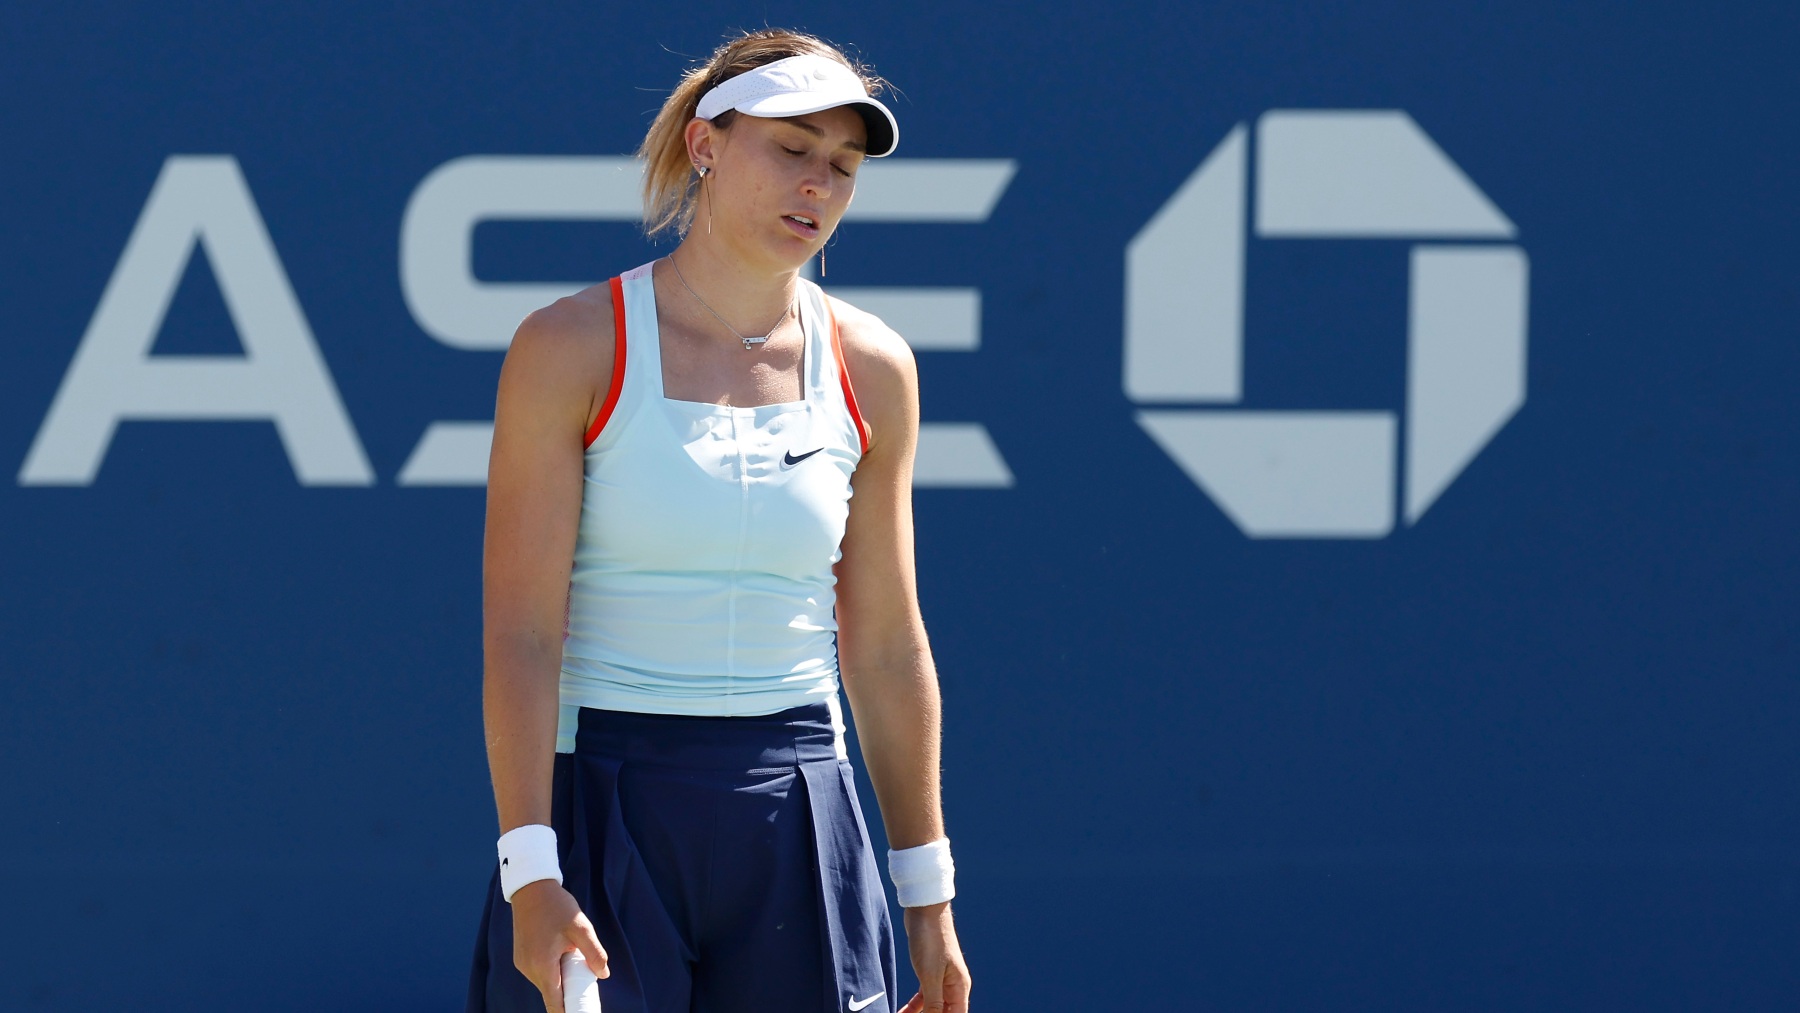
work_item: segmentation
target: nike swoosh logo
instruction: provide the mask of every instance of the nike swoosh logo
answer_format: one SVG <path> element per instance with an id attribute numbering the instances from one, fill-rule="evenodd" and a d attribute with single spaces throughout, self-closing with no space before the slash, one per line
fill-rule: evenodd
<path id="1" fill-rule="evenodd" d="M 784 464 L 787 466 L 792 466 L 819 452 L 825 448 L 821 447 L 797 456 L 793 455 L 791 451 L 784 454 Z M 852 1008 L 853 1010 L 859 1010 L 863 1007 L 857 1006 Z"/>
<path id="2" fill-rule="evenodd" d="M 885 992 L 877 992 L 869 997 L 859 1001 L 852 995 L 848 1007 L 851 1013 L 857 1013 L 884 996 Z"/>

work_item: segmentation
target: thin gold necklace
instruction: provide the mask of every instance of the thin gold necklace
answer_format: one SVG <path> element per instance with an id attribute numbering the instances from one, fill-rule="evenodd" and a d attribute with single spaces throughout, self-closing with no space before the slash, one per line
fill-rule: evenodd
<path id="1" fill-rule="evenodd" d="M 753 346 L 765 343 L 785 321 L 789 314 L 793 312 L 794 304 L 790 303 L 781 316 L 765 335 L 757 337 L 747 336 L 738 331 L 709 305 L 686 281 L 678 265 L 671 254 L 666 257 L 669 261 L 684 289 L 704 308 L 729 331 L 741 340 L 745 350 L 751 350 Z"/>

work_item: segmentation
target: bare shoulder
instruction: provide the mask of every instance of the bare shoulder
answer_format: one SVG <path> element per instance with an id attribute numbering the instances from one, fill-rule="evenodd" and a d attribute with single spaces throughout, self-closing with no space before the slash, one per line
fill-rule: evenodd
<path id="1" fill-rule="evenodd" d="M 604 390 L 610 382 L 613 365 L 614 335 L 612 301 L 610 287 L 600 283 L 532 312 L 519 326 L 508 349 L 501 379 L 502 398 L 510 391 L 563 404 L 578 400 L 585 408 L 595 390 Z"/>
<path id="2" fill-rule="evenodd" d="M 837 321 L 846 367 L 854 386 L 859 407 L 875 432 L 895 431 L 895 427 L 916 429 L 918 390 L 916 362 L 911 348 L 902 336 L 877 317 L 834 297 L 827 296 Z"/>
<path id="3" fill-rule="evenodd" d="M 533 312 L 520 323 L 509 348 L 509 357 L 556 360 L 565 366 L 573 366 L 582 361 L 604 362 L 610 365 L 613 342 L 612 300 L 609 285 L 593 285 Z"/>

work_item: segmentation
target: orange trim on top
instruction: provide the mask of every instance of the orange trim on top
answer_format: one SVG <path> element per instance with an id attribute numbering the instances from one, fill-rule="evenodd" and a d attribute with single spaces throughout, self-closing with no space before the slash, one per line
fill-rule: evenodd
<path id="1" fill-rule="evenodd" d="M 614 410 L 621 394 L 625 369 L 626 345 L 625 307 L 621 278 L 615 276 L 609 281 L 614 319 L 614 335 L 613 366 L 608 391 L 596 416 L 586 433 L 584 448 L 590 447 L 598 437 Z"/>
<path id="2" fill-rule="evenodd" d="M 855 424 L 859 440 L 860 452 L 866 455 L 869 445 L 869 436 L 868 427 L 861 416 L 854 393 L 840 339 L 838 324 L 830 303 L 830 296 L 821 295 L 830 321 L 832 350 L 838 365 L 841 384 L 849 412 Z"/>

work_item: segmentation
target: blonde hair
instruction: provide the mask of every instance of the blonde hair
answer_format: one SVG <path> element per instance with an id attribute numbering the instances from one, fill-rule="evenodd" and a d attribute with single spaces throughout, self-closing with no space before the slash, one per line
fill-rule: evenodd
<path id="1" fill-rule="evenodd" d="M 688 156 L 685 133 L 702 95 L 720 83 L 752 69 L 792 56 L 815 55 L 837 60 L 855 73 L 873 97 L 886 88 L 886 82 L 860 61 L 852 59 L 831 44 L 813 36 L 784 29 L 763 29 L 747 32 L 720 45 L 706 62 L 688 70 L 655 117 L 636 155 L 644 161 L 644 226 L 651 238 L 672 229 L 684 236 L 694 218 L 700 180 Z M 729 109 L 711 121 L 721 128 L 729 128 L 737 113 Z"/>

